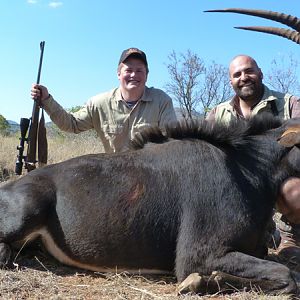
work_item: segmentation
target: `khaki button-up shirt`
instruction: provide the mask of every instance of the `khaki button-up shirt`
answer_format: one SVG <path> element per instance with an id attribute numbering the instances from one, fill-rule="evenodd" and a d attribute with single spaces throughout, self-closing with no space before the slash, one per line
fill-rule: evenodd
<path id="1" fill-rule="evenodd" d="M 285 119 L 300 117 L 300 99 L 295 96 L 271 90 L 266 86 L 264 84 L 264 94 L 260 102 L 257 103 L 251 110 L 251 116 L 263 112 L 269 112 Z M 225 102 L 218 105 L 210 111 L 206 119 L 212 121 L 219 121 L 227 123 L 231 120 L 236 118 L 243 119 L 244 117 L 239 114 L 239 110 L 237 109 L 238 101 L 236 95 L 233 98 Z"/>
<path id="2" fill-rule="evenodd" d="M 116 88 L 108 92 L 96 95 L 89 100 L 84 107 L 75 113 L 68 113 L 51 97 L 43 103 L 43 107 L 49 115 L 51 119 L 61 130 L 69 132 L 78 133 L 91 129 L 95 129 L 103 144 L 105 152 L 118 152 L 127 150 L 129 146 L 129 141 L 134 137 L 135 133 L 146 127 L 157 126 L 163 129 L 167 123 L 176 121 L 176 117 L 171 98 L 164 92 L 158 89 L 146 87 L 142 97 L 133 108 L 129 108 L 124 100 L 122 100 L 120 89 Z"/>

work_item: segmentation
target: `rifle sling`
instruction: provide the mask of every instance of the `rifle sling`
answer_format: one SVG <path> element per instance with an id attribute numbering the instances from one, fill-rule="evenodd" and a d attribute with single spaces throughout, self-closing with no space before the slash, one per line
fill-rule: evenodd
<path id="1" fill-rule="evenodd" d="M 42 109 L 42 112 L 41 117 L 39 122 L 38 131 L 38 159 L 39 167 L 40 167 L 47 164 L 48 150 L 48 146 L 46 134 L 45 120 L 44 115 L 44 109 Z"/>

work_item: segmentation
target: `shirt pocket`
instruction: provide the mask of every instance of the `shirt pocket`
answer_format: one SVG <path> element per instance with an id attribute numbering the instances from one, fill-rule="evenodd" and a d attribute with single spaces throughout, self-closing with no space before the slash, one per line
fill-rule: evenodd
<path id="1" fill-rule="evenodd" d="M 103 132 L 105 137 L 109 140 L 115 139 L 115 137 L 121 134 L 123 130 L 123 126 L 112 124 L 103 124 L 102 127 Z"/>

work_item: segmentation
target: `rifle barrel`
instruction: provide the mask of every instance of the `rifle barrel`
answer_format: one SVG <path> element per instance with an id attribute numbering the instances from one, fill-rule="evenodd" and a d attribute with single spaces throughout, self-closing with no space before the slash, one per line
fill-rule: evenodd
<path id="1" fill-rule="evenodd" d="M 32 113 L 31 122 L 29 132 L 28 141 L 27 156 L 26 167 L 28 171 L 35 169 L 36 160 L 37 144 L 38 127 L 39 117 L 40 103 L 40 99 L 34 101 Z M 36 83 L 38 84 L 40 83 L 40 79 L 42 67 L 43 57 L 45 43 L 43 40 L 40 44 L 40 59 L 39 63 L 37 79 Z"/>

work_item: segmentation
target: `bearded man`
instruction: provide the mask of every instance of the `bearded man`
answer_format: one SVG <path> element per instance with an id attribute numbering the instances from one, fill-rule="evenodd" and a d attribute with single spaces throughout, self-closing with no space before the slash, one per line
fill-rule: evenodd
<path id="1" fill-rule="evenodd" d="M 229 72 L 230 82 L 235 93 L 231 99 L 218 105 L 210 111 L 206 119 L 215 122 L 223 122 L 228 123 L 234 119 L 247 119 L 256 114 L 264 112 L 268 112 L 276 116 L 286 119 L 300 117 L 300 99 L 293 95 L 271 90 L 263 83 L 263 74 L 256 61 L 251 57 L 247 55 L 239 55 L 233 58 L 229 66 Z M 280 232 L 281 241 L 277 251 L 278 255 L 283 257 L 298 264 L 300 263 L 300 178 L 292 177 L 286 180 L 282 185 L 277 198 L 277 209 L 282 215 L 281 220 L 276 224 Z"/>

